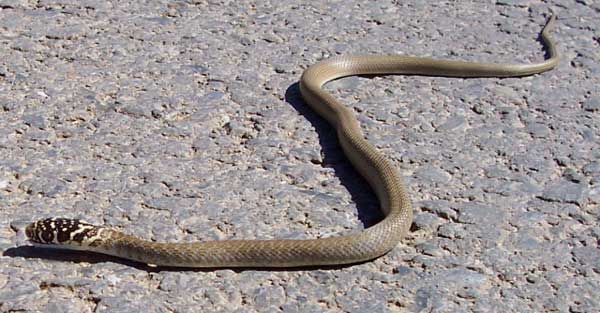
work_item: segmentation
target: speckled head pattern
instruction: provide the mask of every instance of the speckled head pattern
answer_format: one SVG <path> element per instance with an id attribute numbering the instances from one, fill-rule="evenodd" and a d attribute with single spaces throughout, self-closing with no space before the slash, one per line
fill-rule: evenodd
<path id="1" fill-rule="evenodd" d="M 26 235 L 31 242 L 39 244 L 52 245 L 72 245 L 81 246 L 83 245 L 90 246 L 94 244 L 94 239 L 98 237 L 100 228 L 94 225 L 75 219 L 53 218 L 49 218 L 34 222 L 27 226 L 25 231 Z"/>

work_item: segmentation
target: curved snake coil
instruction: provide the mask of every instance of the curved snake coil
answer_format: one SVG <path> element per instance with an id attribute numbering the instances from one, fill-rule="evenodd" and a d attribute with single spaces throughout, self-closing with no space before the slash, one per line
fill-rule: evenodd
<path id="1" fill-rule="evenodd" d="M 353 165 L 368 182 L 375 192 L 386 217 L 377 224 L 358 233 L 328 238 L 301 240 L 234 240 L 188 243 L 162 243 L 146 241 L 110 228 L 92 225 L 78 220 L 55 218 L 41 220 L 27 226 L 26 235 L 32 243 L 68 249 L 92 251 L 159 266 L 198 267 L 286 267 L 316 265 L 348 264 L 377 258 L 392 249 L 404 237 L 412 222 L 411 203 L 397 170 L 389 160 L 365 140 L 353 112 L 322 89 L 323 85 L 332 80 L 353 75 L 409 74 L 456 77 L 511 77 L 531 75 L 552 69 L 558 64 L 559 58 L 555 45 L 548 34 L 556 17 L 551 16 L 540 34 L 550 57 L 543 62 L 532 64 L 503 64 L 477 63 L 402 56 L 339 56 L 318 63 L 306 69 L 300 80 L 300 90 L 305 101 L 334 127 L 344 152 Z"/>

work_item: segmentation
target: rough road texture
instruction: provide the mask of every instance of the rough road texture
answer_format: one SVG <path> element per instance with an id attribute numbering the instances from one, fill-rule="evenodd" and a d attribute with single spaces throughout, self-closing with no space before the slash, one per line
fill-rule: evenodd
<path id="1" fill-rule="evenodd" d="M 507 1 L 461 4 L 439 2 L 433 7 L 422 1 L 336 1 L 326 5 L 275 1 L 149 1 L 135 5 L 109 1 L 10 1 L 0 2 L 0 311 L 64 312 L 256 312 L 542 312 L 592 312 L 600 306 L 597 295 L 600 288 L 599 215 L 600 194 L 599 5 L 593 1 Z M 241 238 L 311 238 L 360 229 L 380 218 L 375 199 L 342 155 L 330 128 L 301 102 L 295 83 L 308 65 L 335 54 L 393 53 L 470 60 L 527 62 L 542 59 L 541 45 L 536 39 L 550 7 L 559 15 L 554 35 L 564 60 L 553 72 L 521 79 L 457 79 L 418 77 L 349 78 L 330 84 L 328 89 L 356 111 L 367 137 L 394 161 L 407 181 L 417 214 L 408 239 L 384 257 L 369 263 L 333 269 L 188 271 L 155 269 L 98 255 L 48 252 L 25 247 L 23 228 L 29 221 L 48 216 L 76 217 L 121 228 L 144 238 L 171 241 Z"/>

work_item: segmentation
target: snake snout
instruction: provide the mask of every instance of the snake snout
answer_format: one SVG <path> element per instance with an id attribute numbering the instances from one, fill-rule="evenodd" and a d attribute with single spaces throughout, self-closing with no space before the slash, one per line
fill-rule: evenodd
<path id="1" fill-rule="evenodd" d="M 30 223 L 25 229 L 25 233 L 28 240 L 37 242 L 36 229 L 36 223 Z"/>

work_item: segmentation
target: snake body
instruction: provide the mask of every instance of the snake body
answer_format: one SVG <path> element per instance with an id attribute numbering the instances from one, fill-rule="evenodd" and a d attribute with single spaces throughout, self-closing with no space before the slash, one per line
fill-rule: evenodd
<path id="1" fill-rule="evenodd" d="M 305 101 L 335 129 L 343 151 L 353 165 L 375 191 L 386 218 L 363 231 L 346 235 L 325 238 L 301 240 L 233 240 L 187 243 L 164 243 L 147 241 L 107 227 L 97 226 L 73 219 L 53 218 L 37 221 L 26 227 L 26 235 L 33 244 L 50 245 L 60 248 L 92 251 L 116 256 L 153 265 L 187 267 L 284 267 L 347 264 L 374 259 L 390 251 L 404 237 L 412 222 L 412 212 L 411 203 L 398 172 L 390 161 L 365 139 L 353 112 L 324 90 L 323 85 L 332 80 L 347 76 L 373 74 L 408 74 L 455 77 L 515 77 L 540 73 L 551 69 L 558 64 L 559 58 L 555 45 L 548 34 L 556 17 L 551 16 L 540 35 L 550 57 L 542 62 L 531 64 L 504 64 L 478 63 L 403 56 L 339 56 L 318 63 L 305 70 L 300 80 L 300 91 Z"/>

